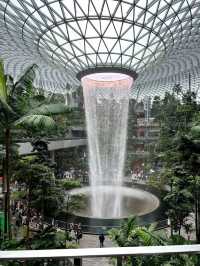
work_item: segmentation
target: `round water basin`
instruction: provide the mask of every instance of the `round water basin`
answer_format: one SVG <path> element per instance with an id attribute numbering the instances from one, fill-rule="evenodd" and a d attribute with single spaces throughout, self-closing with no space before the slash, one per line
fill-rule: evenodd
<path id="1" fill-rule="evenodd" d="M 119 219 L 126 218 L 131 215 L 142 216 L 152 212 L 158 208 L 160 204 L 159 198 L 147 191 L 137 188 L 131 188 L 123 186 L 99 186 L 95 187 L 86 187 L 72 190 L 70 193 L 71 196 L 82 195 L 84 203 L 82 208 L 73 211 L 74 215 L 83 217 L 103 219 Z M 96 195 L 97 203 L 95 204 L 96 208 L 102 208 L 104 209 L 94 213 L 92 210 L 92 202 L 94 193 Z M 120 212 L 116 213 L 112 209 L 118 207 L 120 206 Z"/>

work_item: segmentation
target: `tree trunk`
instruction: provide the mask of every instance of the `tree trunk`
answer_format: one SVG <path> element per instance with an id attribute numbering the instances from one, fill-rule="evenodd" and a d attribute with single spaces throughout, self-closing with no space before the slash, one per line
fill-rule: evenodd
<path id="1" fill-rule="evenodd" d="M 10 175 L 9 177 L 10 171 L 10 151 L 11 137 L 10 130 L 8 127 L 5 131 L 5 149 L 6 153 L 4 165 L 4 206 L 4 220 L 5 218 L 4 226 L 4 230 L 5 238 L 7 238 L 11 239 L 11 229 L 10 224 L 11 220 L 10 211 Z"/>
<path id="2" fill-rule="evenodd" d="M 199 195 L 200 193 L 198 188 L 196 192 L 195 203 L 195 219 L 196 235 L 196 242 L 199 243 L 200 243 L 200 197 Z"/>
<path id="3" fill-rule="evenodd" d="M 44 228 L 44 199 L 42 196 L 41 207 L 41 229 L 43 232 Z M 42 195 L 45 196 L 45 192 L 43 191 L 44 194 Z"/>
<path id="4" fill-rule="evenodd" d="M 173 237 L 173 225 L 171 217 L 170 219 L 169 217 L 170 221 L 170 236 Z"/>
<path id="5" fill-rule="evenodd" d="M 180 237 L 181 234 L 181 224 L 179 224 L 179 226 L 178 233 Z"/>
<path id="6" fill-rule="evenodd" d="M 30 235 L 30 198 L 31 200 L 30 192 L 31 188 L 30 190 L 30 185 L 28 189 L 27 205 L 27 214 L 26 225 L 27 229 L 26 234 L 26 248 L 29 249 L 30 249 L 30 245 L 29 241 Z"/>

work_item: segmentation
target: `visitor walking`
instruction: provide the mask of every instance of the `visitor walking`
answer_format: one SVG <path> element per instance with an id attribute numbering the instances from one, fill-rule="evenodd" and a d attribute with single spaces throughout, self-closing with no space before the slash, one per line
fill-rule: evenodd
<path id="1" fill-rule="evenodd" d="M 100 246 L 101 249 L 104 245 L 104 243 L 105 237 L 103 233 L 102 232 L 99 236 Z"/>
<path id="2" fill-rule="evenodd" d="M 79 230 L 77 230 L 75 236 L 76 234 L 76 243 L 79 244 L 80 240 L 82 237 L 82 232 Z"/>

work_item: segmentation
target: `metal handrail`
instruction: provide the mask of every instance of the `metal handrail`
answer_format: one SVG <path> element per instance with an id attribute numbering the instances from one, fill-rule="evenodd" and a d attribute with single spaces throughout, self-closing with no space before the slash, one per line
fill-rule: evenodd
<path id="1" fill-rule="evenodd" d="M 94 248 L 72 249 L 62 249 L 40 250 L 28 250 L 6 251 L 0 251 L 0 261 L 5 260 L 4 261 L 24 259 L 24 260 L 41 259 L 48 259 L 52 258 L 57 259 L 62 258 L 73 258 L 80 257 L 78 258 L 91 257 L 108 257 L 117 256 L 115 257 L 124 256 L 137 256 L 159 255 L 182 254 L 200 254 L 200 245 L 198 244 L 196 245 L 179 245 L 157 246 L 150 246 L 128 247 L 122 247 L 100 248 Z"/>

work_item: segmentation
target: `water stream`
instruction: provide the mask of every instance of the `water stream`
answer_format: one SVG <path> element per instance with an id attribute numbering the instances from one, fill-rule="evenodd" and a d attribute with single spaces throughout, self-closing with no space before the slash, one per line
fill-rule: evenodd
<path id="1" fill-rule="evenodd" d="M 126 75 L 115 74 L 110 74 L 106 73 L 103 77 L 98 74 L 95 74 L 84 77 L 82 80 L 87 128 L 88 141 L 89 147 L 89 178 L 92 191 L 91 206 L 92 213 L 94 217 L 116 217 L 116 218 L 121 216 L 121 193 L 118 193 L 118 188 L 120 191 L 123 181 L 123 173 L 125 158 L 128 114 L 129 98 L 129 91 L 132 84 L 132 78 Z M 116 193 L 109 194 L 105 189 L 98 192 L 98 186 L 102 188 L 102 186 L 115 186 Z"/>

